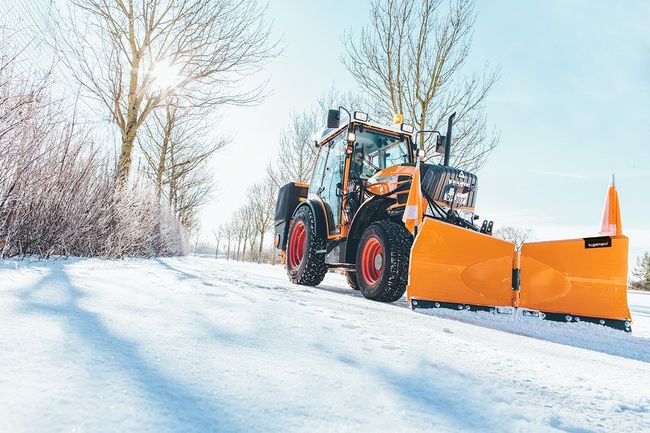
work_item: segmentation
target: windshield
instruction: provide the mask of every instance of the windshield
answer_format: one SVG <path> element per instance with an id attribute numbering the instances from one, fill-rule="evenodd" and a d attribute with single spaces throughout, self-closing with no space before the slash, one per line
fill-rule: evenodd
<path id="1" fill-rule="evenodd" d="M 351 166 L 351 173 L 352 177 L 367 179 L 371 177 L 377 172 L 387 167 L 410 162 L 408 142 L 404 136 L 395 136 L 373 131 L 367 129 L 361 130 L 357 128 L 355 132 L 356 136 L 354 145 L 353 158 Z"/>

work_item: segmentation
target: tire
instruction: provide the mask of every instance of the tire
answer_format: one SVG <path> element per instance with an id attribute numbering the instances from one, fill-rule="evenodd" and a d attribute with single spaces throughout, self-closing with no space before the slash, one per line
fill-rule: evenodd
<path id="1" fill-rule="evenodd" d="M 345 273 L 347 281 L 350 287 L 354 290 L 359 290 L 359 287 L 356 275 L 356 272 L 348 271 L 345 272 Z"/>
<path id="2" fill-rule="evenodd" d="M 307 206 L 303 206 L 295 213 L 288 237 L 286 267 L 289 278 L 292 283 L 309 286 L 315 286 L 321 283 L 327 272 L 328 268 L 325 262 L 325 254 L 321 251 L 326 248 L 324 239 L 320 238 L 316 233 L 315 219 L 311 209 Z"/>
<path id="3" fill-rule="evenodd" d="M 356 260 L 357 279 L 361 293 L 368 299 L 383 302 L 393 302 L 401 298 L 405 292 L 408 281 L 408 269 L 410 250 L 413 240 L 411 233 L 401 224 L 390 221 L 379 221 L 368 226 L 362 234 L 357 251 Z"/>

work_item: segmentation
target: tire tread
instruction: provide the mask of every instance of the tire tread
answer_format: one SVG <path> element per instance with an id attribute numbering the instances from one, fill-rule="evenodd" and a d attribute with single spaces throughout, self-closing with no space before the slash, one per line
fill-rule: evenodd
<path id="1" fill-rule="evenodd" d="M 326 245 L 325 240 L 319 237 L 317 233 L 314 215 L 309 207 L 304 206 L 295 213 L 294 221 L 299 218 L 303 220 L 308 231 L 306 251 L 302 261 L 297 269 L 291 269 L 287 259 L 287 273 L 292 283 L 308 286 L 315 286 L 321 283 L 329 269 L 325 261 L 325 255 L 317 252 L 325 249 Z M 290 231 L 289 236 L 292 236 Z"/>

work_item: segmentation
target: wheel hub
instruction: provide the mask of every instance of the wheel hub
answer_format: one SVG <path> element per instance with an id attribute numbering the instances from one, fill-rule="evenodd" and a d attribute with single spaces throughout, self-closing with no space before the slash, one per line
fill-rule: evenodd
<path id="1" fill-rule="evenodd" d="M 381 254 L 377 254 L 374 259 L 374 265 L 376 270 L 381 270 L 383 263 L 383 258 Z"/>
<path id="2" fill-rule="evenodd" d="M 306 247 L 306 228 L 303 221 L 297 221 L 294 225 L 289 242 L 288 255 L 289 266 L 293 269 L 297 268 L 300 264 L 304 256 Z"/>
<path id="3" fill-rule="evenodd" d="M 377 237 L 373 236 L 366 240 L 363 248 L 361 260 L 361 269 L 364 280 L 370 285 L 376 284 L 381 278 L 383 272 L 384 256 L 383 258 L 384 251 L 381 243 Z"/>

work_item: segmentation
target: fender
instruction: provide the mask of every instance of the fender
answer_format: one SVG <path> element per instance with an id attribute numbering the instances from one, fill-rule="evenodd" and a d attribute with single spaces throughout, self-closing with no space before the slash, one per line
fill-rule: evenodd
<path id="1" fill-rule="evenodd" d="M 327 221 L 324 208 L 322 202 L 316 198 L 311 197 L 299 204 L 294 211 L 292 217 L 292 221 L 299 209 L 304 207 L 308 207 L 311 209 L 312 215 L 314 215 L 315 226 L 317 235 L 323 239 L 327 240 Z"/>
<path id="2" fill-rule="evenodd" d="M 390 206 L 395 203 L 394 199 L 386 197 L 374 197 L 362 204 L 356 213 L 353 219 L 346 244 L 346 251 L 345 258 L 347 263 L 355 263 L 356 259 L 356 253 L 359 241 L 364 230 L 373 222 L 387 218 L 386 209 Z"/>

